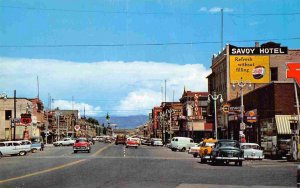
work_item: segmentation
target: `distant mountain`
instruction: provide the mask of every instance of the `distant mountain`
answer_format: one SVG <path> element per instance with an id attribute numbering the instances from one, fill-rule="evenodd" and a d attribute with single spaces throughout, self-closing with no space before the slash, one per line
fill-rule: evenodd
<path id="1" fill-rule="evenodd" d="M 115 124 L 119 125 L 116 127 L 119 129 L 132 129 L 137 127 L 137 126 L 145 124 L 147 121 L 148 123 L 148 116 L 146 115 L 135 115 L 133 116 L 111 116 L 110 118 L 110 122 L 111 124 Z M 95 117 L 97 118 L 94 118 L 98 120 L 100 125 L 103 123 L 104 123 L 106 127 L 107 125 L 106 117 Z"/>

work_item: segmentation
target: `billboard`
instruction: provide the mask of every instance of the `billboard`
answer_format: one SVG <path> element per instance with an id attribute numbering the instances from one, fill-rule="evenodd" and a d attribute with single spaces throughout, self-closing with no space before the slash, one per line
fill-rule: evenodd
<path id="1" fill-rule="evenodd" d="M 232 83 L 242 81 L 248 81 L 252 83 L 269 83 L 270 81 L 270 57 L 268 56 L 264 56 L 260 55 L 258 56 L 248 55 L 236 56 L 232 55 L 231 57 L 230 55 L 230 83 Z"/>

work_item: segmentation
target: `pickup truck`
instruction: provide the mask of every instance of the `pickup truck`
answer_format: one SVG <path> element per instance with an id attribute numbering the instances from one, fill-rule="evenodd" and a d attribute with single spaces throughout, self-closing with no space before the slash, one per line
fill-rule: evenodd
<path id="1" fill-rule="evenodd" d="M 75 142 L 76 141 L 70 138 L 64 138 L 64 139 L 57 141 L 52 144 L 55 146 L 72 146 Z"/>

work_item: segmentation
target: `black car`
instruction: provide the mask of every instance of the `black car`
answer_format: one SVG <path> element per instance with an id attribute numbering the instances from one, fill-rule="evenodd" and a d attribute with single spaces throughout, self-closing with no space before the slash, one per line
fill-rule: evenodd
<path id="1" fill-rule="evenodd" d="M 240 148 L 239 146 L 239 142 L 235 140 L 230 140 L 222 139 L 224 140 L 219 140 L 217 141 L 214 149 L 213 149 L 211 157 L 212 165 L 220 164 L 224 163 L 229 164 L 229 162 L 235 162 L 235 166 L 236 165 L 242 166 L 242 164 L 244 160 L 243 152 Z"/>

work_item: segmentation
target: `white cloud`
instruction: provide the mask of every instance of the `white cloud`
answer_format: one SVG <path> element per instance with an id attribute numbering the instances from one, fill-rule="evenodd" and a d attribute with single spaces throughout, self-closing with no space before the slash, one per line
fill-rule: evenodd
<path id="1" fill-rule="evenodd" d="M 84 115 L 84 109 L 85 111 L 85 115 L 88 116 L 96 116 L 98 112 L 102 110 L 101 109 L 99 106 L 95 107 L 92 106 L 92 105 L 85 103 L 78 103 L 70 101 L 62 100 L 54 100 L 53 104 L 53 108 L 57 108 L 57 107 L 62 110 L 79 110 L 81 115 Z"/>
<path id="2" fill-rule="evenodd" d="M 202 12 L 206 12 L 207 11 L 207 7 L 201 7 L 200 10 Z"/>
<path id="3" fill-rule="evenodd" d="M 40 96 L 47 107 L 48 93 L 56 100 L 67 101 L 60 103 L 61 107 L 71 109 L 71 104 L 72 96 L 82 111 L 84 105 L 86 108 L 86 114 L 95 114 L 100 115 L 97 110 L 102 110 L 105 114 L 111 110 L 121 109 L 126 110 L 131 113 L 140 113 L 135 109 L 140 109 L 142 103 L 144 108 L 152 108 L 154 103 L 159 106 L 161 99 L 161 86 L 164 86 L 164 80 L 167 79 L 167 98 L 172 99 L 173 89 L 175 92 L 175 102 L 181 97 L 184 86 L 190 90 L 195 91 L 207 91 L 207 81 L 206 76 L 210 75 L 210 70 L 205 68 L 202 64 L 188 64 L 182 65 L 160 62 L 144 62 L 140 61 L 128 62 L 117 61 L 113 62 L 106 61 L 102 62 L 83 63 L 66 61 L 43 59 L 24 59 L 0 58 L 0 83 L 2 83 L 2 92 L 6 92 L 11 96 L 13 95 L 12 90 L 17 89 L 17 97 L 27 97 L 31 98 L 37 96 L 37 90 L 36 77 L 39 76 L 39 80 Z M 133 99 L 138 99 L 138 102 L 134 102 Z"/>
<path id="4" fill-rule="evenodd" d="M 206 7 L 201 7 L 199 11 L 203 12 L 216 13 L 221 12 L 222 7 L 213 7 L 209 9 Z M 233 12 L 233 9 L 227 8 L 223 8 L 223 12 Z"/>
<path id="5" fill-rule="evenodd" d="M 130 92 L 121 102 L 120 100 L 120 106 L 117 107 L 116 110 L 119 114 L 127 115 L 140 114 L 145 114 L 149 113 L 152 108 L 161 102 L 161 93 L 150 90 L 143 90 L 142 88 L 142 90 Z"/>

